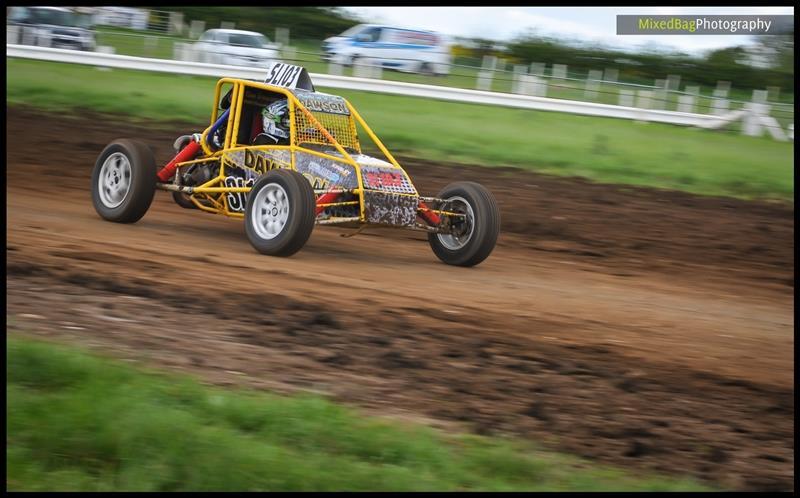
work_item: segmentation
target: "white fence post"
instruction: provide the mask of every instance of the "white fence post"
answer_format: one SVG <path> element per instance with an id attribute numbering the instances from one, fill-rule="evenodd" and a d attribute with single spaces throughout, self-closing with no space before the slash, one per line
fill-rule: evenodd
<path id="1" fill-rule="evenodd" d="M 51 47 L 52 43 L 52 39 L 49 33 L 45 35 L 40 34 L 36 39 L 36 46 L 45 47 Z"/>
<path id="2" fill-rule="evenodd" d="M 220 25 L 220 29 L 235 29 L 235 22 L 223 21 L 221 21 Z"/>
<path id="3" fill-rule="evenodd" d="M 653 98 L 652 108 L 662 110 L 666 108 L 667 100 L 667 86 L 669 80 L 665 79 L 657 79 L 655 82 L 655 87 L 652 98 Z"/>
<path id="4" fill-rule="evenodd" d="M 176 34 L 181 35 L 183 32 L 183 13 L 177 12 L 169 12 L 168 30 L 168 34 L 172 35 Z"/>
<path id="5" fill-rule="evenodd" d="M 479 70 L 476 85 L 476 90 L 489 91 L 491 90 L 492 76 L 493 72 L 486 70 Z"/>
<path id="6" fill-rule="evenodd" d="M 275 29 L 275 41 L 282 46 L 289 45 L 289 38 L 290 32 L 288 28 L 283 28 L 279 27 Z"/>
<path id="7" fill-rule="evenodd" d="M 178 60 L 190 62 L 194 61 L 194 51 L 191 44 L 186 43 L 182 42 L 175 42 L 173 46 L 173 59 Z"/>
<path id="8" fill-rule="evenodd" d="M 728 93 L 728 88 L 720 88 L 718 81 L 718 85 L 713 92 L 712 106 L 711 113 L 718 116 L 727 113 L 729 109 L 730 101 L 726 98 Z"/>
<path id="9" fill-rule="evenodd" d="M 527 76 L 533 95 L 539 97 L 546 97 L 547 89 L 547 83 L 545 79 L 534 75 Z"/>
<path id="10" fill-rule="evenodd" d="M 493 77 L 493 72 L 497 64 L 497 57 L 493 56 L 485 55 L 482 62 L 482 69 L 479 71 L 476 86 L 476 90 L 490 91 Z"/>
<path id="11" fill-rule="evenodd" d="M 521 93 L 525 93 L 522 89 L 527 80 L 523 82 L 523 78 L 526 74 L 527 66 L 523 65 L 515 65 L 513 72 L 512 88 L 511 92 L 517 94 Z"/>
<path id="12" fill-rule="evenodd" d="M 725 81 L 719 80 L 721 81 L 717 81 L 717 85 L 714 93 L 722 98 L 726 98 L 727 97 L 731 87 L 731 82 Z"/>
<path id="13" fill-rule="evenodd" d="M 328 74 L 340 76 L 343 74 L 343 68 L 341 64 L 336 63 L 332 61 L 330 61 L 328 65 Z"/>
<path id="14" fill-rule="evenodd" d="M 742 134 L 749 136 L 760 136 L 762 133 L 762 123 L 760 118 L 764 113 L 765 104 L 755 102 L 755 95 L 754 97 L 754 102 L 746 103 L 744 107 L 746 113 L 743 119 Z"/>
<path id="15" fill-rule="evenodd" d="M 698 99 L 700 92 L 699 86 L 687 86 L 685 89 L 687 95 L 680 95 L 678 99 L 678 111 L 680 112 L 695 113 L 695 104 Z"/>
<path id="16" fill-rule="evenodd" d="M 19 43 L 20 31 L 19 27 L 15 26 L 7 25 L 7 44 L 15 44 Z"/>
<path id="17" fill-rule="evenodd" d="M 619 105 L 626 107 L 634 107 L 634 91 L 629 89 L 623 89 L 625 88 L 619 90 Z"/>
<path id="18" fill-rule="evenodd" d="M 382 79 L 382 67 L 377 59 L 367 58 L 360 58 L 355 61 L 353 75 L 357 77 L 378 79 Z"/>
<path id="19" fill-rule="evenodd" d="M 614 68 L 606 68 L 604 71 L 603 76 L 603 80 L 608 82 L 615 83 L 617 82 L 618 78 L 618 69 Z"/>
<path id="20" fill-rule="evenodd" d="M 648 110 L 651 108 L 653 95 L 655 93 L 651 90 L 639 90 L 638 93 L 638 103 L 637 107 L 643 110 Z M 640 113 L 640 117 L 636 122 L 647 122 L 647 112 Z"/>
<path id="21" fill-rule="evenodd" d="M 22 28 L 22 39 L 21 43 L 24 45 L 34 45 L 35 41 L 35 35 L 32 29 L 28 29 Z"/>
<path id="22" fill-rule="evenodd" d="M 284 60 L 293 64 L 296 59 L 296 55 L 297 51 L 296 47 L 289 46 L 287 45 L 283 45 L 280 50 L 281 55 Z"/>
<path id="23" fill-rule="evenodd" d="M 204 33 L 205 29 L 205 21 L 199 20 L 192 20 L 190 24 L 189 34 L 189 38 L 193 39 L 197 39 Z"/>
<path id="24" fill-rule="evenodd" d="M 553 64 L 551 71 L 552 77 L 558 79 L 565 79 L 567 76 L 567 65 L 561 64 Z"/>
<path id="25" fill-rule="evenodd" d="M 519 93 L 526 95 L 530 95 L 540 97 L 545 97 L 547 88 L 545 80 L 534 75 L 527 74 L 520 75 Z"/>
<path id="26" fill-rule="evenodd" d="M 382 79 L 382 65 L 379 59 L 370 59 L 371 73 L 371 77 L 375 79 Z"/>
<path id="27" fill-rule="evenodd" d="M 598 70 L 590 70 L 587 77 L 585 89 L 584 94 L 584 98 L 591 99 L 597 98 L 600 85 L 600 80 L 602 77 L 602 71 Z"/>
<path id="28" fill-rule="evenodd" d="M 534 62 L 530 64 L 530 69 L 529 73 L 536 76 L 540 77 L 544 75 L 545 71 L 545 63 L 540 63 Z"/>
<path id="29" fill-rule="evenodd" d="M 671 75 L 673 74 L 667 76 L 667 80 L 666 87 L 668 91 L 675 91 L 679 90 L 680 86 L 680 82 L 681 78 L 680 75 Z"/>
<path id="30" fill-rule="evenodd" d="M 96 46 L 96 52 L 106 54 L 114 54 L 116 49 L 112 46 Z M 106 66 L 96 66 L 96 69 L 103 71 L 111 71 L 111 68 Z"/>
<path id="31" fill-rule="evenodd" d="M 754 90 L 753 95 L 752 102 L 745 104 L 746 113 L 743 119 L 743 123 L 742 134 L 750 136 L 760 136 L 765 128 L 774 140 L 786 141 L 787 137 L 777 120 L 769 115 L 771 106 L 766 103 L 768 94 L 767 90 Z"/>
<path id="32" fill-rule="evenodd" d="M 695 95 L 679 95 L 678 100 L 678 112 L 693 113 L 695 108 Z"/>

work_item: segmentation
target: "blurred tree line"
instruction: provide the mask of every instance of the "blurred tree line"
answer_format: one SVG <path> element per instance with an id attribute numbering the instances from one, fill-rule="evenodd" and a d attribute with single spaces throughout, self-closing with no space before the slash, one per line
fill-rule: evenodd
<path id="1" fill-rule="evenodd" d="M 617 68 L 620 80 L 650 84 L 656 79 L 662 79 L 671 74 L 682 76 L 681 80 L 714 87 L 719 80 L 729 81 L 738 88 L 762 89 L 768 86 L 775 86 L 793 94 L 794 78 L 793 35 L 758 36 L 756 45 L 726 48 L 712 51 L 700 57 L 693 57 L 683 53 L 667 53 L 650 50 L 637 53 L 630 53 L 593 46 L 573 46 L 559 40 L 531 35 L 521 37 L 508 44 L 507 53 L 516 63 L 537 62 L 551 64 L 566 64 L 570 72 L 586 72 L 590 69 Z"/>
<path id="2" fill-rule="evenodd" d="M 319 40 L 336 35 L 362 21 L 353 17 L 344 10 L 333 7 L 195 7 L 178 6 L 180 7 L 150 7 L 155 9 L 179 12 L 184 13 L 184 22 L 195 20 L 204 21 L 207 29 L 218 28 L 222 21 L 233 22 L 238 29 L 260 32 L 273 39 L 276 27 L 289 28 L 291 39 L 302 39 Z"/>

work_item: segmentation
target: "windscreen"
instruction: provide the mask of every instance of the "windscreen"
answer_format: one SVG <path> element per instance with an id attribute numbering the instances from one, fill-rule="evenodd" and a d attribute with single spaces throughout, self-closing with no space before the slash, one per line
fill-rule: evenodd
<path id="1" fill-rule="evenodd" d="M 91 17 L 87 15 L 64 11 L 47 9 L 34 9 L 32 18 L 35 23 L 72 27 L 87 28 L 91 28 Z"/>
<path id="2" fill-rule="evenodd" d="M 239 46 L 262 48 L 267 44 L 266 38 L 262 35 L 253 35 L 234 33 L 230 33 L 228 36 L 229 44 Z"/>
<path id="3" fill-rule="evenodd" d="M 339 35 L 339 36 L 346 37 L 352 36 L 361 31 L 364 29 L 364 25 L 360 24 L 350 28 Z"/>

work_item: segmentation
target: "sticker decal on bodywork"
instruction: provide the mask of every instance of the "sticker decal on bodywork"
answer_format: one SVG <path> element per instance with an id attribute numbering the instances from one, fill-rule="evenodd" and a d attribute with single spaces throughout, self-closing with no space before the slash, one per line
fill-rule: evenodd
<path id="1" fill-rule="evenodd" d="M 354 189 L 358 187 L 358 181 L 356 172 L 354 167 L 348 164 L 318 156 L 310 153 L 297 152 L 295 158 L 295 166 L 297 170 L 307 178 L 315 189 L 327 189 L 336 187 L 346 189 Z"/>
<path id="2" fill-rule="evenodd" d="M 389 168 L 360 165 L 361 169 L 362 177 L 365 189 L 370 189 L 394 193 L 417 194 L 415 189 L 401 169 L 392 167 Z"/>
<path id="3" fill-rule="evenodd" d="M 261 175 L 273 169 L 282 168 L 291 168 L 291 162 L 290 154 L 288 150 L 258 150 L 244 149 L 227 152 L 223 155 L 223 159 L 227 165 L 240 168 L 245 168 L 253 171 L 259 175 Z"/>
<path id="4" fill-rule="evenodd" d="M 390 193 L 366 190 L 364 193 L 364 200 L 366 220 L 368 223 L 379 224 L 385 224 L 397 226 L 413 226 L 416 220 L 419 201 L 418 196 L 401 195 Z"/>
<path id="5" fill-rule="evenodd" d="M 223 181 L 225 187 L 231 188 L 252 187 L 257 179 L 260 175 L 249 168 L 242 168 L 234 166 L 227 166 L 225 172 L 226 175 Z M 226 199 L 229 210 L 235 212 L 243 212 L 245 208 L 248 194 L 243 192 L 226 192 Z"/>
<path id="6" fill-rule="evenodd" d="M 292 92 L 302 104 L 302 105 L 312 112 L 320 112 L 332 114 L 346 115 L 350 115 L 345 99 L 339 96 L 316 92 L 310 92 L 297 89 Z"/>

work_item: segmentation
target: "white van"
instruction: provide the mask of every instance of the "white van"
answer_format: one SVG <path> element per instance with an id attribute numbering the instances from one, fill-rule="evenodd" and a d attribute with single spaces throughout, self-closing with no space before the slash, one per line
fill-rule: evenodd
<path id="1" fill-rule="evenodd" d="M 404 29 L 372 24 L 359 24 L 334 37 L 327 38 L 322 44 L 323 59 L 348 66 L 365 59 L 370 59 L 386 69 L 395 69 L 401 71 L 440 75 L 449 74 L 452 58 L 449 45 L 443 36 L 434 32 Z"/>

